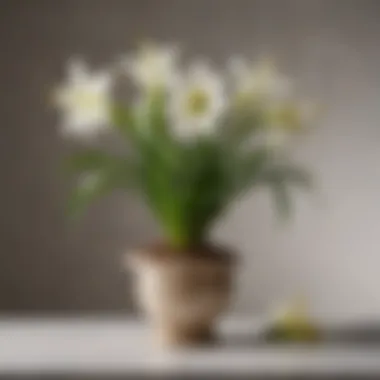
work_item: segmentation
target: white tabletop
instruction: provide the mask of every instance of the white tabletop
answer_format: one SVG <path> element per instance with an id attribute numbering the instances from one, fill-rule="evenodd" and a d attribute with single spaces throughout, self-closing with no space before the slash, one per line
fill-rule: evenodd
<path id="1" fill-rule="evenodd" d="M 273 374 L 277 375 L 308 374 L 344 374 L 348 373 L 367 374 L 380 374 L 380 347 L 368 346 L 338 345 L 286 346 L 254 344 L 239 344 L 235 338 L 254 333 L 258 328 L 258 324 L 248 320 L 233 319 L 225 321 L 221 326 L 222 345 L 216 347 L 199 350 L 166 353 L 157 351 L 150 343 L 149 330 L 143 322 L 129 320 L 96 318 L 90 319 L 71 319 L 0 319 L 0 374 L 57 374 L 62 373 L 85 374 L 125 374 L 140 373 L 144 374 L 188 372 L 193 373 Z"/>

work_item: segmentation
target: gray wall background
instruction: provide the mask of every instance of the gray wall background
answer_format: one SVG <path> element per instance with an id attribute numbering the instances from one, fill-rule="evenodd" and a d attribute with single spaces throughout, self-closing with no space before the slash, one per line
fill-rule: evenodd
<path id="1" fill-rule="evenodd" d="M 147 210 L 128 195 L 117 194 L 94 205 L 75 231 L 67 228 L 63 214 L 65 186 L 57 170 L 60 160 L 68 149 L 57 133 L 55 116 L 48 103 L 50 91 L 63 75 L 64 65 L 68 57 L 79 54 L 95 65 L 104 63 L 133 47 L 135 42 L 147 37 L 181 43 L 190 54 L 211 55 L 218 63 L 239 52 L 254 57 L 262 53 L 273 54 L 284 70 L 294 77 L 301 91 L 322 104 L 326 111 L 320 128 L 295 150 L 295 156 L 314 171 L 321 189 L 315 197 L 297 196 L 293 221 L 285 227 L 276 223 L 267 194 L 255 193 L 243 199 L 215 229 L 215 238 L 236 247 L 245 261 L 239 273 L 235 310 L 252 313 L 265 310 L 275 301 L 293 294 L 303 294 L 310 299 L 314 313 L 338 316 L 380 316 L 379 244 L 380 236 L 380 134 L 379 71 L 380 1 L 368 0 L 70 0 L 61 1 L 25 0 L 1 0 L 0 20 L 1 57 L 0 62 L 1 95 L 0 110 L 2 121 L 0 136 L 0 310 L 4 312 L 116 312 L 130 309 L 129 283 L 120 266 L 121 255 L 126 250 L 153 238 L 159 233 Z"/>

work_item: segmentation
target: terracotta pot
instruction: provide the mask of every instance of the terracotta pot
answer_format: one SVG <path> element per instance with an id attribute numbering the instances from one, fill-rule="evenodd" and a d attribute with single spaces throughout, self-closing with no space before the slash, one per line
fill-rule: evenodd
<path id="1" fill-rule="evenodd" d="M 228 306 L 232 288 L 232 277 L 234 265 L 233 255 L 219 248 L 203 248 L 191 251 L 173 251 L 161 245 L 130 253 L 127 257 L 127 264 L 135 275 L 134 289 L 137 302 L 145 313 L 152 324 L 156 342 L 161 346 L 172 347 L 195 345 L 211 343 L 215 340 L 214 327 L 215 320 Z"/>

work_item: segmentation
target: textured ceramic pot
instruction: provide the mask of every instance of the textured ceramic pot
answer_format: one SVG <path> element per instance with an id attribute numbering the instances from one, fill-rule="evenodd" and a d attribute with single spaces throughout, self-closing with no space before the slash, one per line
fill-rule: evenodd
<path id="1" fill-rule="evenodd" d="M 152 323 L 156 343 L 162 346 L 173 347 L 195 345 L 210 343 L 215 340 L 214 329 L 215 320 L 228 306 L 232 288 L 232 279 L 234 264 L 233 256 L 229 253 L 218 248 L 201 249 L 190 252 L 168 250 L 164 247 L 155 247 L 133 252 L 127 255 L 127 264 L 135 275 L 134 290 L 136 301 Z"/>

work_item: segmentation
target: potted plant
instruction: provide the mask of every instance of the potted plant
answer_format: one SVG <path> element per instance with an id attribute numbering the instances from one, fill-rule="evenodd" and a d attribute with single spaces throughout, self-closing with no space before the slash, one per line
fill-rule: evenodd
<path id="1" fill-rule="evenodd" d="M 234 252 L 210 242 L 209 233 L 214 224 L 228 209 L 233 202 L 254 187 L 265 185 L 272 190 L 281 212 L 288 211 L 289 185 L 305 185 L 307 179 L 304 172 L 289 162 L 283 146 L 288 137 L 302 131 L 308 117 L 308 109 L 293 101 L 288 79 L 278 73 L 271 62 L 247 63 L 241 59 L 230 60 L 223 77 L 205 61 L 197 61 L 186 66 L 180 64 L 178 49 L 148 44 L 106 70 L 91 73 L 81 61 L 70 63 L 68 81 L 59 86 L 55 98 L 57 104 L 64 113 L 63 131 L 86 139 L 113 130 L 125 143 L 125 150 L 115 155 L 95 148 L 87 148 L 73 154 L 69 159 L 68 168 L 81 176 L 70 200 L 70 210 L 77 211 L 114 188 L 120 188 L 138 192 L 146 201 L 162 230 L 162 240 L 130 254 L 127 260 L 137 275 L 136 288 L 139 302 L 152 321 L 160 342 L 169 345 L 184 345 L 201 343 L 212 340 L 214 320 L 228 305 L 235 265 Z M 128 85 L 127 97 L 121 99 L 111 94 L 115 83 Z"/>

